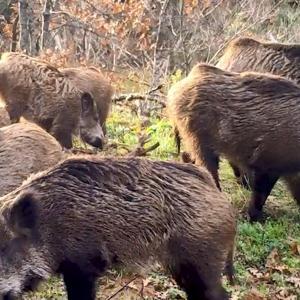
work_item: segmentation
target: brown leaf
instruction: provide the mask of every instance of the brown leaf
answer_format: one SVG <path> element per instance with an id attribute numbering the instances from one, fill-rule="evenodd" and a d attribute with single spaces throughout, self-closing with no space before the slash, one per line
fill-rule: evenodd
<path id="1" fill-rule="evenodd" d="M 249 268 L 248 270 L 250 274 L 254 277 L 258 279 L 264 278 L 265 274 L 254 268 Z"/>
<path id="2" fill-rule="evenodd" d="M 291 250 L 294 255 L 300 255 L 300 245 L 298 241 L 294 240 L 292 240 L 290 244 Z"/>
<path id="3" fill-rule="evenodd" d="M 291 277 L 287 279 L 287 283 L 288 282 L 292 284 L 297 288 L 300 288 L 300 278 L 298 277 Z"/>
<path id="4" fill-rule="evenodd" d="M 275 247 L 268 256 L 266 260 L 266 268 L 271 268 L 271 269 L 277 266 L 278 263 L 280 259 L 278 252 L 278 251 Z"/>
<path id="5" fill-rule="evenodd" d="M 254 289 L 252 289 L 244 296 L 243 300 L 266 300 L 268 299 L 257 290 L 253 288 Z"/>

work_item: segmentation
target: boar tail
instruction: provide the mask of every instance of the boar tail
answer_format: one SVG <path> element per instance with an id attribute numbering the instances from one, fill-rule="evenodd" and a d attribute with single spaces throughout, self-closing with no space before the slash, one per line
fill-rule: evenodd
<path id="1" fill-rule="evenodd" d="M 225 273 L 230 284 L 231 285 L 233 286 L 235 283 L 235 271 L 233 263 L 234 251 L 233 246 L 232 248 L 229 252 L 227 258 L 225 268 Z"/>

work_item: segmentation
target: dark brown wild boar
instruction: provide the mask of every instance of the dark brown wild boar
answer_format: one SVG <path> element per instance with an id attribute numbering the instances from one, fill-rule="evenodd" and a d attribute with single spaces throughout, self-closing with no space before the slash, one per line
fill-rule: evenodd
<path id="1" fill-rule="evenodd" d="M 236 73 L 225 71 L 206 64 L 197 64 L 187 77 L 173 86 L 170 90 L 168 96 L 168 114 L 172 122 L 182 138 L 187 150 L 191 155 L 190 160 L 198 164 L 204 164 L 211 173 L 218 187 L 220 188 L 218 173 L 219 157 L 223 156 L 246 172 L 253 174 L 253 191 L 249 209 L 250 220 L 256 220 L 261 216 L 263 206 L 268 196 L 279 177 L 292 175 L 300 171 L 300 134 L 298 127 L 300 112 L 300 87 L 291 81 L 277 76 L 254 73 Z M 300 199 L 294 194 L 296 199 L 300 204 Z"/>
<path id="2" fill-rule="evenodd" d="M 153 260 L 158 261 L 169 271 L 180 287 L 186 291 L 188 300 L 220 300 L 229 299 L 227 294 L 221 283 L 221 274 L 225 267 L 230 278 L 233 271 L 232 262 L 235 234 L 235 217 L 232 205 L 216 187 L 209 173 L 204 169 L 188 164 L 183 164 L 134 158 L 106 159 L 86 157 L 69 159 L 42 173 L 33 176 L 19 188 L 4 197 L 0 198 L 1 242 L 2 251 L 0 265 L 0 294 L 5 300 L 10 300 L 33 288 L 38 281 L 45 279 L 56 273 L 62 274 L 68 295 L 68 300 L 95 300 L 95 280 L 108 269 L 117 266 L 142 266 Z"/>
<path id="3" fill-rule="evenodd" d="M 286 44 L 260 41 L 249 37 L 241 37 L 243 38 L 238 38 L 229 43 L 228 47 L 225 50 L 223 55 L 218 62 L 217 67 L 229 71 L 237 72 L 254 71 L 262 73 L 270 73 L 284 77 L 294 81 L 298 84 L 300 84 L 300 44 Z"/>
<path id="4" fill-rule="evenodd" d="M 248 37 L 243 37 L 235 39 L 229 43 L 218 63 L 216 67 L 229 71 L 237 72 L 254 71 L 264 73 L 270 73 L 284 77 L 294 81 L 298 84 L 300 84 L 300 44 L 286 44 L 260 41 L 256 39 Z M 249 174 L 243 174 L 240 169 L 231 162 L 230 164 L 239 183 L 246 187 L 250 185 L 252 181 Z M 284 178 L 288 185 L 296 187 L 295 182 L 295 178 L 292 177 Z"/>
<path id="5" fill-rule="evenodd" d="M 1 107 L 0 108 L 0 127 L 6 126 L 10 124 L 11 124 L 10 119 L 8 113 L 5 108 Z"/>
<path id="6" fill-rule="evenodd" d="M 91 94 L 97 106 L 100 123 L 104 132 L 105 132 L 105 122 L 107 118 L 111 108 L 113 89 L 111 84 L 107 78 L 105 78 L 101 71 L 93 67 L 79 67 L 75 68 L 63 68 L 59 71 L 72 81 L 73 84 L 81 90 L 83 90 Z"/>
<path id="7" fill-rule="evenodd" d="M 22 183 L 30 174 L 45 170 L 59 162 L 63 157 L 63 153 L 61 145 L 50 135 L 45 131 L 36 125 L 31 123 L 18 123 L 0 128 L 0 197 L 19 187 Z"/>
<path id="8" fill-rule="evenodd" d="M 5 107 L 9 114 L 12 123 L 19 122 L 21 117 L 36 123 L 47 131 L 57 139 L 65 148 L 72 148 L 72 133 L 75 133 L 80 124 L 82 132 L 93 132 L 88 135 L 81 135 L 82 139 L 88 143 L 96 147 L 102 147 L 103 133 L 102 129 L 99 123 L 99 116 L 94 102 L 91 95 L 79 89 L 56 68 L 45 62 L 20 53 L 5 53 L 1 55 L 0 66 L 0 95 L 5 104 Z M 81 104 L 86 110 L 80 116 Z"/>

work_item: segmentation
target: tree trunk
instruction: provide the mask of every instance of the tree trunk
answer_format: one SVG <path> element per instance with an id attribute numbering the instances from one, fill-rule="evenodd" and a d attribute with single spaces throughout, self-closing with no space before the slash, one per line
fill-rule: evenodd
<path id="1" fill-rule="evenodd" d="M 20 41 L 19 45 L 20 49 L 24 51 L 28 54 L 34 56 L 38 54 L 40 48 L 41 26 L 42 22 L 41 21 L 41 2 L 38 0 L 33 1 L 31 0 L 19 0 L 19 9 L 20 31 Z"/>
<path id="2" fill-rule="evenodd" d="M 28 54 L 30 53 L 30 37 L 29 20 L 30 18 L 28 14 L 28 1 L 26 0 L 19 0 L 19 14 L 20 32 L 20 36 L 19 45 L 20 49 L 24 51 Z"/>
<path id="3" fill-rule="evenodd" d="M 11 47 L 11 51 L 14 52 L 16 51 L 17 45 L 18 31 L 17 33 L 19 19 L 19 15 L 17 15 L 13 23 L 12 32 L 12 38 Z"/>
<path id="4" fill-rule="evenodd" d="M 49 26 L 50 22 L 51 14 L 52 1 L 50 0 L 45 0 L 45 2 L 43 14 L 42 34 L 41 41 L 41 50 L 43 50 L 51 47 L 51 35 L 49 30 Z"/>

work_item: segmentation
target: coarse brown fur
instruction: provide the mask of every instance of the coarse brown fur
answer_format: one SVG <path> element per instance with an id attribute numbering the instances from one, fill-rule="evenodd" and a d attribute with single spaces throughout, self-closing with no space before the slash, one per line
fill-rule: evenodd
<path id="1" fill-rule="evenodd" d="M 37 125 L 28 122 L 26 123 L 18 123 L 0 128 L 0 197 L 10 192 L 21 185 L 22 183 L 30 174 L 45 170 L 59 162 L 63 157 L 63 153 L 61 145 L 49 134 Z"/>
<path id="2" fill-rule="evenodd" d="M 107 118 L 111 108 L 113 89 L 111 84 L 109 80 L 105 78 L 101 71 L 93 67 L 79 67 L 75 68 L 63 68 L 59 70 L 63 74 L 73 82 L 73 84 L 81 90 L 83 90 L 91 94 L 95 101 L 97 105 L 100 122 L 103 129 L 105 129 L 105 122 Z"/>
<path id="3" fill-rule="evenodd" d="M 95 300 L 95 279 L 113 266 L 143 266 L 149 261 L 157 260 L 169 271 L 180 287 L 186 291 L 189 300 L 219 300 L 230 299 L 221 284 L 221 274 L 227 262 L 227 272 L 232 266 L 232 259 L 235 235 L 235 215 L 232 205 L 216 187 L 209 173 L 204 169 L 192 165 L 135 158 L 105 159 L 94 157 L 68 159 L 48 171 L 35 175 L 16 190 L 0 199 L 2 206 L 0 213 L 3 217 L 2 229 L 12 234 L 1 234 L 1 245 L 6 247 L 0 267 L 0 295 L 5 295 L 7 300 L 29 288 L 36 279 L 44 279 L 55 273 L 62 273 L 70 300 Z M 17 255 L 15 260 L 11 259 L 10 254 Z M 9 236 L 14 235 L 17 242 Z"/>
<path id="4" fill-rule="evenodd" d="M 55 67 L 41 60 L 19 53 L 12 52 L 2 54 L 0 62 L 0 96 L 4 102 L 12 123 L 18 122 L 22 116 L 26 119 L 36 123 L 47 131 L 57 139 L 65 148 L 72 148 L 72 133 L 75 133 L 78 128 L 80 120 L 80 103 L 85 91 L 80 90 Z M 101 136 L 102 130 L 99 124 L 93 123 L 94 115 L 91 115 L 86 123 L 94 129 L 98 126 L 99 136 Z M 90 144 L 94 145 L 93 141 L 85 140 Z"/>
<path id="5" fill-rule="evenodd" d="M 178 130 L 187 150 L 191 155 L 191 160 L 195 160 L 196 164 L 204 164 L 214 177 L 216 184 L 220 189 L 218 173 L 219 156 L 223 156 L 243 170 L 253 173 L 254 177 L 252 198 L 249 209 L 249 213 L 252 220 L 257 220 L 261 215 L 263 205 L 274 185 L 279 177 L 294 174 L 300 170 L 300 134 L 298 127 L 300 112 L 300 88 L 295 83 L 281 77 L 250 72 L 241 74 L 225 71 L 206 64 L 197 64 L 187 77 L 173 86 L 169 91 L 167 107 L 169 117 L 174 125 Z"/>
<path id="6" fill-rule="evenodd" d="M 265 73 L 269 73 L 282 76 L 294 81 L 298 84 L 300 84 L 300 44 L 286 44 L 262 41 L 248 37 L 242 37 L 236 39 L 229 43 L 218 63 L 217 67 L 228 71 L 239 72 L 253 71 Z M 245 187 L 249 187 L 251 181 L 250 174 L 245 174 L 236 166 L 231 162 L 230 164 L 232 167 L 239 183 Z M 285 178 L 286 183 L 291 187 L 291 191 L 294 190 L 294 196 L 300 192 L 296 192 L 296 178 L 300 177 L 298 175 Z"/>
<path id="7" fill-rule="evenodd" d="M 8 113 L 5 108 L 1 107 L 0 108 L 0 127 L 6 126 L 10 124 L 11 124 L 11 123 Z"/>
<path id="8" fill-rule="evenodd" d="M 254 71 L 264 73 L 273 73 L 271 74 L 282 76 L 294 81 L 298 84 L 300 84 L 300 44 L 289 44 L 265 42 L 247 37 L 239 38 L 232 41 L 225 50 L 223 55 L 218 62 L 217 67 L 229 71 L 237 72 Z"/>

